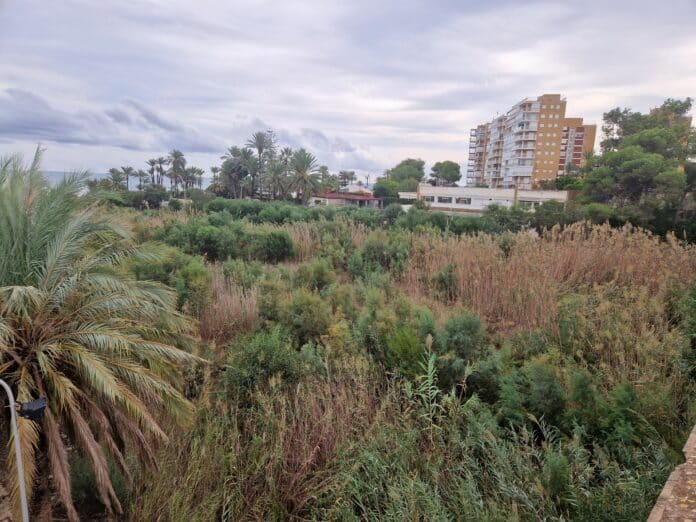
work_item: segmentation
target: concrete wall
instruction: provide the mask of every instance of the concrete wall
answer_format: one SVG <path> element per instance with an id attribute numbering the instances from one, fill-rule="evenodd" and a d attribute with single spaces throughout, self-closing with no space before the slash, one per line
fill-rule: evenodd
<path id="1" fill-rule="evenodd" d="M 696 427 L 695 425 L 683 449 L 685 462 L 676 468 L 669 477 L 649 517 L 647 522 L 664 522 L 696 520 Z"/>

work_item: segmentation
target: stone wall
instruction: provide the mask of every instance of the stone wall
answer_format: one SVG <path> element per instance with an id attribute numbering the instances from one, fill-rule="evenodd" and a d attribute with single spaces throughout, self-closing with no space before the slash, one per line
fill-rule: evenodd
<path id="1" fill-rule="evenodd" d="M 671 522 L 696 521 L 696 425 L 683 449 L 686 461 L 672 472 L 665 485 L 649 517 L 647 522 Z"/>

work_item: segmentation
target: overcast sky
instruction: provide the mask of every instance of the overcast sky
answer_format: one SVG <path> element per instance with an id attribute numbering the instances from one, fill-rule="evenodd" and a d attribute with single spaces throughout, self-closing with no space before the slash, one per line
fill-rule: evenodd
<path id="1" fill-rule="evenodd" d="M 568 98 L 568 114 L 599 123 L 603 112 L 618 105 L 645 111 L 667 97 L 696 96 L 696 4 L 693 0 L 564 2 L 324 0 L 311 1 L 211 0 L 180 1 L 0 0 L 0 155 L 19 151 L 29 155 L 39 141 L 47 148 L 44 165 L 47 170 L 89 169 L 100 173 L 112 166 L 129 165 L 144 169 L 146 159 L 179 147 L 195 166 L 212 166 L 228 146 L 243 143 L 253 131 L 274 128 L 282 144 L 306 147 L 331 168 L 378 172 L 406 157 L 421 157 L 429 163 L 447 159 L 466 163 L 469 127 L 487 120 L 524 97 L 558 91 Z"/>

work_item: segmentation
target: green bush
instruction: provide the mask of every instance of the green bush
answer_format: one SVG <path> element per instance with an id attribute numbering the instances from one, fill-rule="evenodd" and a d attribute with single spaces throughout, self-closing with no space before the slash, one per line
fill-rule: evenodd
<path id="1" fill-rule="evenodd" d="M 466 381 L 466 390 L 468 394 L 475 394 L 483 401 L 489 404 L 493 404 L 498 401 L 500 395 L 499 391 L 500 383 L 501 366 L 499 354 L 495 351 L 491 350 L 486 357 L 479 359 L 473 364 L 471 373 Z"/>
<path id="2" fill-rule="evenodd" d="M 207 190 L 195 189 L 189 189 L 187 194 L 191 201 L 194 208 L 198 210 L 203 210 L 206 204 L 213 200 L 216 197 L 213 193 Z"/>
<path id="3" fill-rule="evenodd" d="M 525 361 L 547 352 L 551 343 L 549 336 L 545 330 L 534 330 L 530 332 L 516 332 L 511 335 L 508 342 L 511 349 L 511 355 L 517 361 Z"/>
<path id="4" fill-rule="evenodd" d="M 524 371 L 524 375 L 526 379 L 527 391 L 525 395 L 525 407 L 539 420 L 543 419 L 547 424 L 558 425 L 561 417 L 565 409 L 565 394 L 562 387 L 551 370 L 548 366 L 539 362 L 532 362 L 525 367 Z"/>
<path id="5" fill-rule="evenodd" d="M 281 307 L 279 314 L 281 323 L 285 326 L 292 335 L 296 346 L 301 346 L 311 341 L 320 342 L 322 335 L 326 334 L 331 322 L 331 316 L 329 307 L 323 301 L 319 295 L 306 289 L 300 289 L 294 291 L 290 300 Z"/>
<path id="6" fill-rule="evenodd" d="M 463 311 L 447 320 L 441 333 L 441 349 L 446 352 L 453 352 L 456 356 L 466 360 L 472 360 L 476 355 L 480 354 L 486 343 L 486 336 L 484 324 L 476 315 L 466 311 Z"/>
<path id="7" fill-rule="evenodd" d="M 168 203 L 168 209 L 174 211 L 178 211 L 182 210 L 183 206 L 183 204 L 181 200 L 177 199 L 170 199 Z"/>
<path id="8" fill-rule="evenodd" d="M 398 218 L 405 214 L 401 204 L 399 203 L 394 203 L 387 205 L 384 209 L 384 218 L 387 224 L 394 224 Z"/>
<path id="9" fill-rule="evenodd" d="M 389 234 L 384 231 L 377 231 L 370 234 L 363 245 L 362 251 L 363 271 L 373 271 L 379 268 L 390 271 L 396 275 L 401 274 L 406 267 L 408 256 L 408 245 L 404 236 L 397 234 Z"/>
<path id="10" fill-rule="evenodd" d="M 229 281 L 246 289 L 253 288 L 263 275 L 263 266 L 260 262 L 254 261 L 246 261 L 239 259 L 229 259 L 222 264 L 224 277 Z"/>
<path id="11" fill-rule="evenodd" d="M 294 282 L 296 286 L 301 286 L 316 291 L 320 292 L 335 282 L 336 275 L 328 261 L 324 258 L 320 258 L 304 264 L 299 267 L 295 275 Z"/>
<path id="12" fill-rule="evenodd" d="M 486 343 L 486 338 L 484 326 L 481 320 L 471 313 L 464 311 L 447 320 L 443 329 L 436 337 L 434 348 L 438 356 L 436 361 L 438 370 L 439 382 L 443 389 L 449 389 L 463 384 L 467 365 L 483 353 Z"/>
<path id="13" fill-rule="evenodd" d="M 408 379 L 413 379 L 422 372 L 421 364 L 423 360 L 424 352 L 424 344 L 409 330 L 403 328 L 397 330 L 388 337 L 386 341 L 386 345 L 385 362 L 388 369 L 395 370 L 401 375 Z"/>
<path id="14" fill-rule="evenodd" d="M 223 246 L 223 234 L 222 229 L 209 225 L 196 228 L 193 237 L 195 252 L 205 256 L 209 260 L 213 261 L 225 259 L 226 255 Z"/>
<path id="15" fill-rule="evenodd" d="M 228 357 L 225 369 L 225 381 L 228 398 L 233 399 L 246 396 L 260 386 L 265 386 L 270 378 L 276 376 L 280 377 L 285 384 L 293 384 L 298 382 L 302 376 L 306 374 L 306 356 L 293 347 L 290 337 L 281 327 L 275 327 L 267 331 L 261 331 L 255 334 L 242 337 L 234 341 L 227 349 Z"/>
<path id="16" fill-rule="evenodd" d="M 246 257 L 268 263 L 276 263 L 287 260 L 292 258 L 294 254 L 294 249 L 292 241 L 288 233 L 284 230 L 261 230 L 250 233 L 249 243 L 246 252 Z"/>
<path id="17" fill-rule="evenodd" d="M 105 510 L 101 501 L 94 472 L 87 458 L 72 453 L 69 463 L 72 498 L 75 506 L 83 517 L 93 519 L 100 519 Z M 123 473 L 111 458 L 107 457 L 108 474 L 117 497 L 123 505 L 128 500 L 130 489 L 128 482 Z"/>
<path id="18" fill-rule="evenodd" d="M 455 266 L 454 264 L 449 264 L 444 267 L 433 277 L 432 282 L 433 291 L 436 298 L 446 303 L 452 303 L 458 300 L 460 293 L 458 282 L 454 272 Z"/>
<path id="19" fill-rule="evenodd" d="M 150 253 L 150 255 L 132 262 L 130 268 L 138 280 L 149 280 L 164 283 L 174 288 L 177 293 L 177 303 L 179 309 L 186 309 L 194 315 L 198 315 L 209 300 L 211 293 L 211 278 L 202 259 L 182 253 L 178 248 L 151 243 L 142 245 L 143 250 Z"/>
<path id="20" fill-rule="evenodd" d="M 571 432 L 575 431 L 575 427 L 580 427 L 580 433 L 589 441 L 594 440 L 600 435 L 606 413 L 606 405 L 597 388 L 592 381 L 592 376 L 586 371 L 575 368 L 570 377 L 568 396 L 568 408 L 566 412 L 566 431 Z"/>

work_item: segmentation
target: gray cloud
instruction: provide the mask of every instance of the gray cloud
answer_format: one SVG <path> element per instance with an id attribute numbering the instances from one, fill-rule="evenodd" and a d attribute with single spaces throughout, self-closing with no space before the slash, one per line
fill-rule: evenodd
<path id="1" fill-rule="evenodd" d="M 390 0 L 345 2 L 249 0 L 197 0 L 143 0 L 135 2 L 72 0 L 56 3 L 33 0 L 0 3 L 0 14 L 4 21 L 0 45 L 0 154 L 40 141 L 52 143 L 45 158 L 50 169 L 71 169 L 77 165 L 103 170 L 113 161 L 141 161 L 143 152 L 177 147 L 212 165 L 228 145 L 243 143 L 252 132 L 274 127 L 281 142 L 308 148 L 333 169 L 382 170 L 406 156 L 421 156 L 430 163 L 443 159 L 466 160 L 468 128 L 501 112 L 522 97 L 557 91 L 567 95 L 569 112 L 599 123 L 603 111 L 618 105 L 645 111 L 667 97 L 696 95 L 696 42 L 691 26 L 696 14 L 696 4 L 690 0 L 675 0 L 662 10 L 646 0 L 606 2 L 600 0 L 556 1 Z"/>
<path id="2" fill-rule="evenodd" d="M 83 110 L 72 112 L 58 110 L 41 97 L 25 90 L 14 88 L 10 88 L 0 92 L 0 134 L 6 138 L 16 138 L 38 141 L 54 142 L 59 144 L 108 145 L 133 150 L 151 150 L 157 148 L 169 149 L 175 147 L 181 147 L 194 152 L 215 152 L 220 150 L 220 143 L 212 137 L 204 137 L 194 130 L 168 121 L 155 113 L 132 101 L 127 101 L 117 106 L 103 110 Z"/>

